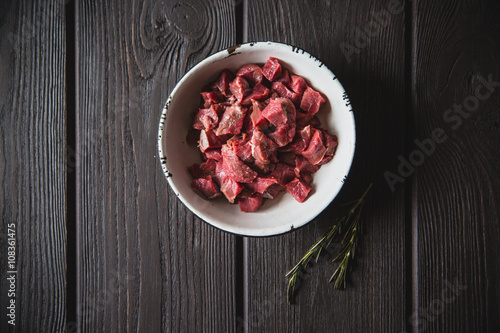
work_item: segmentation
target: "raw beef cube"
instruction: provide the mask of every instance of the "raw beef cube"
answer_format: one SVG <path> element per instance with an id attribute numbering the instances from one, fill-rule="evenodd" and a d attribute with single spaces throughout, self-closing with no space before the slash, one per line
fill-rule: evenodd
<path id="1" fill-rule="evenodd" d="M 224 110 L 224 106 L 221 104 L 211 105 L 209 108 L 200 108 L 196 116 L 193 124 L 193 128 L 200 130 L 204 129 L 207 130 L 213 129 L 217 127 L 219 120 L 219 116 Z"/>
<path id="2" fill-rule="evenodd" d="M 254 100 L 251 110 L 251 113 L 250 118 L 252 123 L 252 127 L 254 128 L 261 129 L 269 127 L 269 122 L 264 116 L 262 113 L 262 107 L 264 106 Z"/>
<path id="3" fill-rule="evenodd" d="M 273 82 L 271 88 L 278 93 L 280 97 L 287 98 L 291 100 L 294 104 L 298 104 L 300 96 L 296 93 L 290 90 L 281 82 Z"/>
<path id="4" fill-rule="evenodd" d="M 222 186 L 223 181 L 227 178 L 228 178 L 228 176 L 224 168 L 223 169 L 223 164 L 222 160 L 216 163 L 215 175 L 215 179 L 216 179 L 220 186 Z"/>
<path id="5" fill-rule="evenodd" d="M 216 104 L 221 102 L 224 100 L 224 96 L 220 92 L 214 91 L 211 91 L 207 92 L 201 92 L 201 95 L 203 99 L 204 103 L 204 108 L 209 108 L 212 104 Z"/>
<path id="6" fill-rule="evenodd" d="M 309 125 L 297 132 L 295 137 L 294 140 L 291 145 L 293 153 L 297 154 L 301 154 L 309 145 L 311 137 L 311 126 Z"/>
<path id="7" fill-rule="evenodd" d="M 282 75 L 281 76 L 277 81 L 283 83 L 286 87 L 290 87 L 291 83 L 292 83 L 289 72 L 287 69 L 283 69 L 282 71 Z"/>
<path id="8" fill-rule="evenodd" d="M 314 129 L 313 128 L 313 132 L 308 148 L 302 152 L 302 155 L 308 159 L 310 163 L 314 165 L 318 164 L 322 160 L 326 153 L 327 149 L 323 143 L 323 136 L 321 131 Z"/>
<path id="9" fill-rule="evenodd" d="M 271 172 L 270 177 L 272 177 L 276 179 L 279 185 L 284 186 L 289 182 L 295 178 L 296 176 L 295 177 L 294 167 L 291 166 L 287 164 L 282 163 L 278 163 L 275 169 Z"/>
<path id="10" fill-rule="evenodd" d="M 287 121 L 287 117 L 286 110 L 283 110 L 282 104 L 276 99 L 272 99 L 266 107 L 262 112 L 262 115 L 271 123 L 276 126 L 284 125 Z"/>
<path id="11" fill-rule="evenodd" d="M 232 94 L 236 97 L 237 101 L 241 102 L 245 96 L 246 96 L 250 94 L 252 89 L 251 88 L 249 84 L 243 77 L 239 76 L 237 76 L 234 80 L 230 82 L 229 87 L 230 90 Z"/>
<path id="12" fill-rule="evenodd" d="M 306 183 L 310 185 L 312 181 L 313 178 L 311 174 L 307 173 L 303 173 L 301 179 Z"/>
<path id="13" fill-rule="evenodd" d="M 251 135 L 254 129 L 253 122 L 252 124 L 251 115 L 254 107 L 250 106 L 247 111 L 245 117 L 243 124 L 242 130 L 247 132 L 246 133 L 249 135 Z"/>
<path id="14" fill-rule="evenodd" d="M 276 144 L 263 133 L 257 129 L 255 129 L 252 136 L 250 143 L 251 143 L 251 148 L 252 154 L 258 164 L 263 165 L 268 164 L 272 162 L 277 162 L 276 152 L 278 148 Z"/>
<path id="15" fill-rule="evenodd" d="M 243 100 L 241 104 L 247 106 L 252 104 L 252 100 L 261 101 L 265 100 L 268 97 L 270 90 L 262 84 L 258 83 L 253 89 L 251 93 Z"/>
<path id="16" fill-rule="evenodd" d="M 268 134 L 269 137 L 280 147 L 282 147 L 286 145 L 292 141 L 295 135 L 295 132 L 296 128 L 295 123 L 291 122 L 293 123 L 288 123 L 284 125 L 277 127 L 275 131 Z"/>
<path id="17" fill-rule="evenodd" d="M 230 203 L 234 203 L 235 199 L 238 195 L 244 188 L 243 185 L 240 184 L 229 177 L 226 177 L 222 182 L 220 188 L 220 190 L 228 200 Z"/>
<path id="18" fill-rule="evenodd" d="M 284 187 L 278 184 L 275 184 L 268 187 L 263 194 L 263 197 L 269 199 L 274 199 L 280 192 L 284 190 Z"/>
<path id="19" fill-rule="evenodd" d="M 300 111 L 298 108 L 297 113 L 297 119 L 296 123 L 298 128 L 303 128 L 309 125 L 316 128 L 320 126 L 321 124 L 319 118 L 315 116 L 311 116 L 304 112 Z"/>
<path id="20" fill-rule="evenodd" d="M 221 149 L 209 149 L 204 152 L 204 155 L 207 160 L 211 159 L 217 161 L 222 161 Z"/>
<path id="21" fill-rule="evenodd" d="M 239 198 L 238 201 L 239 206 L 241 211 L 246 212 L 252 212 L 256 211 L 261 207 L 263 198 L 262 194 L 258 193 L 255 193 L 250 196 L 246 198 Z"/>
<path id="22" fill-rule="evenodd" d="M 338 140 L 337 136 L 333 135 L 330 134 L 323 130 L 322 131 L 323 136 L 325 143 L 326 141 L 327 152 L 324 154 L 327 156 L 333 156 L 338 145 Z"/>
<path id="23" fill-rule="evenodd" d="M 309 87 L 307 87 L 303 94 L 302 99 L 300 104 L 300 108 L 307 112 L 309 115 L 313 115 L 317 113 L 320 107 L 326 102 L 326 98 L 325 96 Z"/>
<path id="24" fill-rule="evenodd" d="M 264 177 L 258 176 L 258 177 L 254 179 L 251 183 L 246 184 L 246 186 L 252 190 L 253 192 L 264 193 L 270 185 L 277 184 L 277 180 L 275 178 L 269 177 Z"/>
<path id="25" fill-rule="evenodd" d="M 211 108 L 200 108 L 197 113 L 193 120 L 192 127 L 193 128 L 198 130 L 202 130 L 205 129 L 204 123 L 203 120 L 204 118 L 208 118 L 213 120 L 214 115 L 210 109 Z M 218 121 L 218 119 L 214 120 L 216 121 Z M 215 112 L 215 116 L 217 116 L 216 114 Z"/>
<path id="26" fill-rule="evenodd" d="M 200 138 L 198 144 L 199 147 L 201 152 L 205 152 L 208 149 L 216 148 L 220 148 L 222 146 L 222 142 L 220 138 L 211 130 L 202 130 L 200 134 Z"/>
<path id="27" fill-rule="evenodd" d="M 249 138 L 240 138 L 239 140 L 235 140 L 232 144 L 234 150 L 236 154 L 242 161 L 247 162 L 253 162 L 252 149 L 251 143 Z"/>
<path id="28" fill-rule="evenodd" d="M 243 66 L 238 70 L 236 74 L 237 76 L 241 76 L 247 80 L 250 84 L 255 85 L 261 83 L 263 79 L 263 75 L 262 70 L 258 65 L 254 64 L 248 64 Z"/>
<path id="29" fill-rule="evenodd" d="M 192 189 L 199 195 L 204 198 L 208 199 L 212 199 L 221 196 L 221 192 L 219 191 L 219 187 L 215 183 L 212 178 L 211 176 L 206 176 L 208 177 L 194 179 L 191 184 Z"/>
<path id="30" fill-rule="evenodd" d="M 307 84 L 305 80 L 300 76 L 296 75 L 291 75 L 291 83 L 289 86 L 291 89 L 293 91 L 299 95 L 301 98 L 307 86 Z"/>
<path id="31" fill-rule="evenodd" d="M 220 190 L 229 201 L 233 204 L 236 197 L 244 188 L 244 186 L 230 178 L 223 166 L 223 162 L 217 162 L 215 172 L 216 176 L 215 177 L 218 182 L 220 186 Z"/>
<path id="32" fill-rule="evenodd" d="M 334 153 L 335 155 L 336 148 L 338 145 L 338 140 L 337 136 L 333 135 L 331 135 L 325 131 L 323 129 L 323 139 L 325 140 L 326 144 L 327 151 L 326 151 L 325 155 L 319 164 L 320 165 L 321 165 L 328 163 L 332 158 L 333 160 Z"/>
<path id="33" fill-rule="evenodd" d="M 220 91 L 223 95 L 227 97 L 231 94 L 229 88 L 229 84 L 234 78 L 234 74 L 228 69 L 224 69 L 219 75 L 215 81 L 210 85 L 210 89 Z"/>
<path id="34" fill-rule="evenodd" d="M 265 77 L 270 81 L 276 81 L 281 75 L 281 66 L 278 59 L 274 58 L 275 57 L 270 57 L 264 66 L 262 70 L 264 77 Z"/>
<path id="35" fill-rule="evenodd" d="M 295 178 L 295 179 L 288 183 L 285 187 L 287 191 L 288 192 L 299 202 L 303 203 L 306 199 L 311 190 L 311 186 L 306 183 L 298 178 Z"/>
<path id="36" fill-rule="evenodd" d="M 242 128 L 247 109 L 238 105 L 234 105 L 226 108 L 217 128 L 216 133 L 218 136 L 226 134 L 239 134 Z"/>
<path id="37" fill-rule="evenodd" d="M 188 169 L 191 174 L 194 178 L 204 178 L 208 176 L 215 176 L 216 160 L 210 159 L 208 159 L 208 160 L 200 164 L 196 163 L 189 167 Z"/>
<path id="38" fill-rule="evenodd" d="M 312 174 L 310 173 L 315 173 L 320 167 L 321 166 L 311 164 L 307 159 L 299 155 L 297 155 L 295 159 L 295 169 L 294 169 L 296 178 L 297 177 L 301 177 L 302 174 L 307 173 Z"/>
<path id="39" fill-rule="evenodd" d="M 269 122 L 276 126 L 281 126 L 288 122 L 295 123 L 296 112 L 295 108 L 293 104 L 289 99 L 285 98 L 275 98 L 277 99 L 272 99 L 266 107 L 262 112 L 264 117 L 269 120 Z"/>
<path id="40" fill-rule="evenodd" d="M 246 183 L 252 182 L 257 176 L 257 173 L 241 161 L 234 151 L 229 145 L 223 145 L 221 152 L 223 157 L 222 165 L 225 172 L 229 177 L 237 182 Z"/>

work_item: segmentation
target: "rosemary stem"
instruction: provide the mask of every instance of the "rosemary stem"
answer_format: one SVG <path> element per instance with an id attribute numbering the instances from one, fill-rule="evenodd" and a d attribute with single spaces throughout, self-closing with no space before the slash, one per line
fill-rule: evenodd
<path id="1" fill-rule="evenodd" d="M 306 253 L 292 269 L 286 274 L 289 278 L 287 293 L 287 299 L 288 303 L 292 303 L 296 288 L 296 280 L 300 279 L 299 275 L 302 270 L 307 267 L 311 258 L 315 258 L 316 263 L 322 251 L 322 250 L 328 248 L 333 240 L 341 237 L 341 241 L 342 247 L 339 253 L 332 261 L 343 258 L 331 277 L 329 281 L 335 280 L 334 289 L 345 288 L 346 284 L 346 276 L 350 268 L 349 263 L 354 259 L 360 225 L 361 214 L 365 201 L 366 197 L 372 187 L 373 183 L 371 183 L 360 198 L 356 201 L 351 201 L 352 206 L 345 216 L 337 219 L 333 226 L 318 239 L 309 249 Z"/>

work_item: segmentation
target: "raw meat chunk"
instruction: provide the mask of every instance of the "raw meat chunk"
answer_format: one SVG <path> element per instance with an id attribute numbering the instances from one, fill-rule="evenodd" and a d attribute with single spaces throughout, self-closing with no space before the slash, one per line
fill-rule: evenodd
<path id="1" fill-rule="evenodd" d="M 190 167 L 188 169 L 191 174 L 194 178 L 203 178 L 209 176 L 215 176 L 215 170 L 217 161 L 213 159 L 208 159 L 208 160 L 200 164 L 194 164 Z"/>
<path id="2" fill-rule="evenodd" d="M 273 199 L 277 197 L 279 193 L 283 191 L 284 189 L 284 187 L 278 184 L 275 184 L 268 187 L 263 194 L 263 197 L 269 199 Z"/>
<path id="3" fill-rule="evenodd" d="M 229 87 L 230 90 L 232 94 L 236 97 L 237 101 L 241 102 L 245 96 L 249 95 L 252 90 L 249 84 L 243 77 L 239 76 L 237 76 L 234 80 L 230 82 Z"/>
<path id="4" fill-rule="evenodd" d="M 198 145 L 200 149 L 201 152 L 205 152 L 207 149 L 218 148 L 222 147 L 222 142 L 220 138 L 211 130 L 202 130 L 200 133 L 200 137 Z"/>
<path id="5" fill-rule="evenodd" d="M 295 159 L 295 169 L 294 169 L 296 178 L 297 177 L 301 177 L 302 174 L 307 173 L 311 174 L 316 172 L 320 167 L 321 166 L 311 164 L 307 159 L 299 155 L 297 155 Z"/>
<path id="6" fill-rule="evenodd" d="M 280 126 L 285 124 L 289 118 L 289 113 L 293 113 L 295 119 L 295 109 L 288 99 L 284 98 L 277 98 L 275 99 L 271 99 L 269 103 L 266 107 L 262 112 L 263 116 L 271 123 L 276 126 Z"/>
<path id="7" fill-rule="evenodd" d="M 308 148 L 302 152 L 302 155 L 308 159 L 310 163 L 314 165 L 320 163 L 326 153 L 327 149 L 323 143 L 323 136 L 321 131 L 314 129 L 314 133 L 312 135 Z"/>
<path id="8" fill-rule="evenodd" d="M 298 94 L 301 98 L 307 86 L 307 84 L 305 80 L 301 77 L 297 75 L 291 75 L 291 82 L 290 86 L 291 90 Z"/>
<path id="9" fill-rule="evenodd" d="M 327 150 L 324 157 L 323 158 L 319 164 L 320 165 L 322 165 L 328 163 L 333 157 L 335 153 L 337 145 L 338 145 L 338 140 L 337 136 L 333 135 L 331 135 L 325 131 L 323 130 L 322 129 L 323 137 L 323 138 L 326 142 L 326 146 Z"/>
<path id="10" fill-rule="evenodd" d="M 209 108 L 211 105 L 219 103 L 223 101 L 224 100 L 224 96 L 219 92 L 214 91 L 211 91 L 207 92 L 201 92 L 201 95 L 203 99 L 204 103 L 204 108 Z"/>
<path id="11" fill-rule="evenodd" d="M 269 187 L 275 184 L 277 184 L 277 180 L 275 178 L 269 177 L 264 177 L 258 176 L 258 177 L 254 179 L 251 183 L 246 184 L 246 186 L 252 190 L 252 192 L 264 193 Z"/>
<path id="12" fill-rule="evenodd" d="M 221 104 L 216 104 L 206 108 L 200 108 L 196 116 L 193 124 L 193 128 L 199 130 L 204 130 L 202 129 L 208 130 L 216 128 L 218 124 L 219 120 L 219 115 L 224 112 L 224 106 Z"/>
<path id="13" fill-rule="evenodd" d="M 273 82 L 271 86 L 273 90 L 277 92 L 280 97 L 288 98 L 290 100 L 295 104 L 298 104 L 300 97 L 301 96 L 290 90 L 281 82 Z"/>
<path id="14" fill-rule="evenodd" d="M 303 94 L 300 104 L 300 108 L 307 112 L 309 115 L 313 115 L 317 113 L 320 107 L 327 101 L 325 96 L 309 87 L 307 87 Z"/>
<path id="15" fill-rule="evenodd" d="M 225 144 L 222 148 L 221 152 L 223 157 L 222 166 L 227 176 L 237 182 L 243 183 L 247 183 L 251 182 L 259 175 L 239 159 L 239 158 L 234 151 L 229 145 Z"/>
<path id="16" fill-rule="evenodd" d="M 242 161 L 251 163 L 252 162 L 253 162 L 252 150 L 252 146 L 249 138 L 238 138 L 231 143 L 236 154 Z"/>
<path id="17" fill-rule="evenodd" d="M 296 133 L 294 140 L 291 145 L 292 151 L 295 154 L 301 154 L 309 145 L 311 137 L 311 126 L 309 125 L 297 132 Z"/>
<path id="18" fill-rule="evenodd" d="M 251 109 L 251 113 L 250 118 L 252 123 L 252 127 L 254 128 L 261 129 L 268 128 L 270 124 L 268 120 L 264 116 L 262 112 L 263 105 L 255 101 L 254 101 Z"/>
<path id="19" fill-rule="evenodd" d="M 222 161 L 221 149 L 209 149 L 204 152 L 204 155 L 207 160 L 212 159 L 216 161 Z"/>
<path id="20" fill-rule="evenodd" d="M 275 57 L 270 57 L 264 66 L 262 70 L 264 77 L 266 77 L 271 82 L 276 80 L 280 77 L 281 73 L 281 66 L 278 59 L 274 58 Z"/>
<path id="21" fill-rule="evenodd" d="M 295 178 L 295 179 L 288 183 L 285 187 L 288 193 L 290 193 L 297 201 L 301 203 L 305 201 L 312 188 L 311 187 L 311 186 L 300 179 L 299 178 Z"/>
<path id="22" fill-rule="evenodd" d="M 246 212 L 252 212 L 256 211 L 261 207 L 262 203 L 263 197 L 261 193 L 255 193 L 246 198 L 242 198 L 238 199 L 238 203 L 241 211 Z"/>
<path id="23" fill-rule="evenodd" d="M 275 169 L 271 172 L 270 177 L 276 179 L 278 184 L 282 186 L 286 186 L 285 185 L 296 177 L 294 170 L 294 167 L 291 166 L 287 164 L 282 163 L 278 163 Z"/>
<path id="24" fill-rule="evenodd" d="M 192 181 L 191 186 L 194 191 L 203 197 L 207 198 L 208 199 L 212 199 L 221 196 L 221 192 L 219 191 L 219 187 L 215 183 L 210 175 L 205 178 L 197 178 Z"/>
<path id="25" fill-rule="evenodd" d="M 248 109 L 240 106 L 241 105 L 234 105 L 226 108 L 217 128 L 216 132 L 217 136 L 228 134 L 239 134 L 241 131 L 246 113 Z"/>
<path id="26" fill-rule="evenodd" d="M 240 103 L 243 105 L 248 106 L 252 104 L 252 100 L 261 101 L 265 100 L 268 97 L 270 90 L 262 84 L 258 83 L 253 89 L 249 95 Z"/>
<path id="27" fill-rule="evenodd" d="M 290 87 L 291 83 L 292 83 L 290 75 L 288 70 L 286 69 L 282 69 L 282 73 L 280 78 L 276 81 L 283 83 L 286 87 Z"/>
<path id="28" fill-rule="evenodd" d="M 251 142 L 250 140 L 252 154 L 256 162 L 262 165 L 268 164 L 272 162 L 277 162 L 276 152 L 278 148 L 276 144 L 263 133 L 257 129 L 253 131 Z"/>
<path id="29" fill-rule="evenodd" d="M 222 182 L 220 188 L 220 190 L 228 200 L 230 203 L 234 203 L 235 200 L 238 195 L 243 189 L 243 185 L 240 184 L 229 177 L 226 177 Z"/>
<path id="30" fill-rule="evenodd" d="M 244 78 L 251 84 L 255 86 L 257 84 L 261 83 L 263 79 L 263 75 L 262 70 L 258 65 L 254 64 L 248 64 L 243 66 L 237 71 L 236 75 Z"/>
<path id="31" fill-rule="evenodd" d="M 287 123 L 287 124 L 279 126 L 275 131 L 268 134 L 271 139 L 280 147 L 283 147 L 292 141 L 295 135 L 295 132 L 296 128 L 295 123 Z"/>
<path id="32" fill-rule="evenodd" d="M 219 75 L 217 78 L 210 86 L 211 89 L 214 90 L 221 92 L 224 96 L 228 97 L 231 94 L 229 88 L 229 84 L 234 78 L 234 74 L 228 69 L 224 69 Z"/>

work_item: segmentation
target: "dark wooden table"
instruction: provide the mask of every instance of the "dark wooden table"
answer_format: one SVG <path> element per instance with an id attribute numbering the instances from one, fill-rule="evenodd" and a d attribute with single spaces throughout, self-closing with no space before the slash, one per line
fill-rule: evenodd
<path id="1" fill-rule="evenodd" d="M 35 332 L 425 332 L 500 332 L 500 322 L 500 78 L 500 2 L 476 0 L 438 0 L 316 1 L 268 0 L 110 1 L 21 0 L 0 2 L 0 268 L 0 331 Z M 296 231 L 270 238 L 246 238 L 219 231 L 194 216 L 171 192 L 162 173 L 157 155 L 156 136 L 162 105 L 179 78 L 197 62 L 215 52 L 243 41 L 278 40 L 308 50 L 333 70 L 351 96 L 357 127 L 357 148 L 352 170 L 337 200 L 313 222 Z M 308 270 L 294 305 L 286 305 L 286 272 L 331 224 L 336 205 L 358 197 L 370 182 L 376 184 L 364 210 L 364 229 L 359 253 L 346 290 L 337 292 L 327 281 L 335 267 L 325 258 Z M 15 326 L 9 325 L 10 303 L 15 300 Z M 15 260 L 9 256 L 9 240 L 14 240 Z"/>

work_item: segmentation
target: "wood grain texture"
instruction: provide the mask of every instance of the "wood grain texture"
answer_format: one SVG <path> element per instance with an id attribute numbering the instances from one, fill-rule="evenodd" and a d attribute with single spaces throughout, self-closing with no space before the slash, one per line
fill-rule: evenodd
<path id="1" fill-rule="evenodd" d="M 415 3 L 416 51 L 416 97 L 414 107 L 418 139 L 428 138 L 435 128 L 443 128 L 448 140 L 437 146 L 435 151 L 417 171 L 418 233 L 418 268 L 419 311 L 414 326 L 418 331 L 435 332 L 500 332 L 500 286 L 500 263 L 498 259 L 500 232 L 499 214 L 500 206 L 500 87 L 495 87 L 490 96 L 478 101 L 476 97 L 478 87 L 480 95 L 489 93 L 480 78 L 491 76 L 494 81 L 500 81 L 500 66 L 498 62 L 500 54 L 500 4 L 492 1 L 443 1 L 437 2 L 419 1 Z M 454 105 L 463 105 L 464 116 L 457 114 L 445 116 Z M 450 284 L 464 286 L 453 289 Z M 479 104 L 474 108 L 474 98 Z"/>
<path id="2" fill-rule="evenodd" d="M 404 12 L 386 15 L 380 31 L 372 31 L 369 25 L 375 14 L 388 9 L 390 1 L 350 1 L 346 2 L 318 1 L 313 5 L 308 1 L 253 1 L 248 3 L 248 40 L 272 40 L 290 43 L 306 50 L 319 58 L 337 75 L 350 97 L 356 118 L 357 136 L 356 156 L 347 183 L 334 203 L 313 222 L 301 229 L 279 237 L 247 240 L 248 264 L 248 300 L 247 327 L 250 332 L 369 332 L 402 331 L 407 328 L 407 280 L 405 237 L 408 230 L 405 221 L 405 205 L 404 186 L 400 186 L 392 194 L 384 180 L 383 173 L 396 163 L 398 155 L 404 152 L 405 94 L 405 61 Z M 328 281 L 335 266 L 325 259 L 307 271 L 294 306 L 287 305 L 285 294 L 287 282 L 285 274 L 315 241 L 332 223 L 336 205 L 359 197 L 371 181 L 376 183 L 364 213 L 365 234 L 362 238 L 360 252 L 350 282 L 351 287 L 344 291 L 335 291 Z M 367 30 L 373 35 L 366 40 L 357 40 L 357 30 Z M 346 51 L 349 46 L 358 49 L 352 54 Z"/>
<path id="3" fill-rule="evenodd" d="M 59 1 L 23 1 L 9 2 L 3 1 L 0 5 L 0 135 L 0 268 L 0 305 L 1 309 L 0 331 L 33 332 L 37 331 L 60 332 L 64 330 L 66 318 L 66 270 L 66 158 L 65 57 L 64 7 Z M 16 304 L 16 327 L 8 325 L 6 313 L 8 304 L 7 292 L 10 287 L 7 282 L 7 254 L 7 228 L 8 224 L 15 224 L 17 257 Z"/>
<path id="4" fill-rule="evenodd" d="M 166 332 L 231 331 L 235 329 L 235 262 L 234 257 L 235 237 L 209 226 L 198 219 L 184 207 L 168 187 L 157 157 L 156 136 L 162 107 L 174 85 L 189 68 L 211 53 L 234 44 L 234 9 L 232 1 L 132 1 L 77 2 L 77 67 L 78 213 L 78 266 L 79 324 L 83 332 L 109 331 L 126 332 Z"/>

